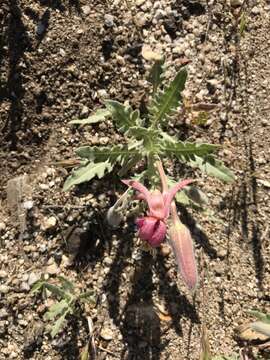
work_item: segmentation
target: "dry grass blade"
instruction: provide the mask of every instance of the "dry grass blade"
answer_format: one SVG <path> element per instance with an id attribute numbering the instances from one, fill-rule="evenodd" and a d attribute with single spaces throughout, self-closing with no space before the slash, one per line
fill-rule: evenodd
<path id="1" fill-rule="evenodd" d="M 20 235 L 22 235 L 26 229 L 26 210 L 23 205 L 23 201 L 31 194 L 31 187 L 29 184 L 29 179 L 27 175 L 22 175 L 9 180 L 7 184 L 7 189 L 6 187 L 7 194 L 7 198 L 8 206 L 10 210 L 12 216 L 15 220 L 15 222 L 18 222 L 20 227 Z"/>
<path id="2" fill-rule="evenodd" d="M 96 360 L 97 356 L 96 345 L 95 347 L 94 333 L 94 329 L 92 319 L 89 317 L 87 317 L 88 326 L 89 332 L 89 341 L 88 346 L 89 344 L 89 349 L 88 354 L 90 351 L 91 356 L 91 360 Z"/>
<path id="3" fill-rule="evenodd" d="M 248 323 L 238 326 L 235 330 L 237 335 L 241 340 L 246 341 L 250 341 L 248 342 L 255 341 L 259 341 L 263 342 L 269 340 L 269 337 L 256 331 L 252 329 L 251 324 L 253 323 Z"/>
<path id="4" fill-rule="evenodd" d="M 201 336 L 201 347 L 200 360 L 211 360 L 211 356 L 210 349 L 209 341 L 207 331 L 206 325 L 204 324 L 202 325 Z"/>

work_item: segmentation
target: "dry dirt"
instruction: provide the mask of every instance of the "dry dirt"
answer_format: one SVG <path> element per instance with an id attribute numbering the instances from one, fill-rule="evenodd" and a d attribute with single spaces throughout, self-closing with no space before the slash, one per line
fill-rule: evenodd
<path id="1" fill-rule="evenodd" d="M 49 302 L 30 292 L 32 282 L 45 272 L 52 281 L 60 274 L 70 279 L 81 289 L 95 289 L 97 305 L 86 310 L 92 319 L 99 359 L 129 359 L 192 360 L 199 359 L 202 324 L 207 327 L 212 354 L 237 354 L 244 345 L 235 337 L 234 328 L 251 318 L 246 312 L 252 308 L 270 312 L 269 171 L 270 143 L 269 129 L 270 75 L 270 3 L 265 0 L 245 2 L 246 26 L 241 37 L 237 20 L 240 7 L 230 6 L 230 1 L 182 0 L 139 1 L 83 0 L 2 0 L 0 6 L 0 235 L 0 359 L 29 359 L 40 360 L 77 359 L 88 340 L 88 329 L 84 314 L 70 320 L 61 335 L 52 340 L 44 325 L 43 315 Z M 191 209 L 182 209 L 182 219 L 189 226 L 194 239 L 200 277 L 200 283 L 195 296 L 189 293 L 180 278 L 172 255 L 166 246 L 154 258 L 140 248 L 131 220 L 116 232 L 106 226 L 104 219 L 107 210 L 123 190 L 116 177 L 108 176 L 64 193 L 61 188 L 70 169 L 58 162 L 74 157 L 73 151 L 80 144 L 103 144 L 121 141 L 113 126 L 103 124 L 80 129 L 69 126 L 68 121 L 76 117 L 84 117 L 100 105 L 105 97 L 138 104 L 144 92 L 143 80 L 147 65 L 140 52 L 144 43 L 164 51 L 172 67 L 190 59 L 186 96 L 189 100 L 218 104 L 217 109 L 209 114 L 207 125 L 201 126 L 189 122 L 183 127 L 180 120 L 172 131 L 187 137 L 222 145 L 219 155 L 236 174 L 237 181 L 229 186 L 207 176 L 199 184 L 209 198 L 208 213 L 199 213 Z M 23 174 L 28 176 L 28 184 L 22 185 L 23 200 L 32 202 L 24 220 L 9 208 L 6 188 L 8 180 Z M 73 265 L 68 264 L 71 254 L 79 241 L 81 247 Z M 72 227 L 77 230 L 68 239 L 67 231 Z M 184 43 L 176 43 L 182 37 L 188 46 L 182 49 Z M 160 7 L 163 12 L 155 15 Z"/>

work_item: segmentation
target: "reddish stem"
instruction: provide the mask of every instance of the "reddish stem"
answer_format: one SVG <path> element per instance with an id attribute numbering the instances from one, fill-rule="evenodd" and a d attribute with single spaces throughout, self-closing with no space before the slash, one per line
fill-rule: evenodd
<path id="1" fill-rule="evenodd" d="M 156 162 L 156 166 L 158 170 L 160 176 L 162 188 L 162 191 L 163 193 L 168 191 L 168 187 L 166 174 L 165 174 L 162 162 L 160 160 Z"/>

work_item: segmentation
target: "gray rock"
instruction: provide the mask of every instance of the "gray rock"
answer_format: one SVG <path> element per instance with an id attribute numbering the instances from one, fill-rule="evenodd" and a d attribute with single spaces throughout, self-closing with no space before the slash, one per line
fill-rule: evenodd
<path id="1" fill-rule="evenodd" d="M 9 291 L 9 287 L 6 285 L 2 284 L 1 286 L 0 284 L 0 293 L 3 294 L 7 294 Z"/>
<path id="2" fill-rule="evenodd" d="M 91 7 L 87 5 L 83 6 L 81 7 L 83 8 L 81 8 L 84 15 L 86 15 L 86 16 L 90 14 L 91 12 Z"/>
<path id="3" fill-rule="evenodd" d="M 230 1 L 230 5 L 233 7 L 237 7 L 242 5 L 243 0 L 228 0 Z"/>
<path id="4" fill-rule="evenodd" d="M 115 25 L 114 20 L 114 16 L 113 16 L 109 14 L 105 14 L 104 19 L 105 25 L 108 27 L 113 27 Z"/>
<path id="5" fill-rule="evenodd" d="M 80 115 L 83 117 L 88 115 L 89 113 L 89 108 L 88 107 L 84 105 L 81 111 Z"/>
<path id="6" fill-rule="evenodd" d="M 0 222 L 0 233 L 4 232 L 6 228 L 6 226 L 4 222 Z"/>
<path id="7" fill-rule="evenodd" d="M 147 22 L 147 18 L 145 14 L 142 12 L 138 12 L 136 16 L 135 14 L 134 20 L 135 24 L 139 27 L 143 27 L 145 26 Z"/>
<path id="8" fill-rule="evenodd" d="M 217 263 L 214 268 L 214 271 L 217 276 L 220 276 L 224 273 L 225 269 L 223 263 Z"/>
<path id="9" fill-rule="evenodd" d="M 259 7 L 258 6 L 254 6 L 251 10 L 251 13 L 254 15 L 259 15 L 261 11 Z"/>
<path id="10" fill-rule="evenodd" d="M 136 0 L 136 6 L 140 7 L 140 6 L 144 4 L 146 0 Z"/>
<path id="11" fill-rule="evenodd" d="M 5 308 L 1 308 L 3 309 L 0 309 L 0 319 L 2 320 L 7 318 L 9 314 L 8 313 L 6 309 Z"/>
<path id="12" fill-rule="evenodd" d="M 53 263 L 52 263 L 46 267 L 46 270 L 45 270 L 47 274 L 52 275 L 58 274 L 60 271 L 59 267 L 58 266 L 54 261 Z"/>
<path id="13" fill-rule="evenodd" d="M 112 340 L 114 336 L 114 335 L 113 331 L 109 328 L 106 327 L 102 329 L 100 334 L 101 338 L 107 341 Z"/>
<path id="14" fill-rule="evenodd" d="M 8 274 L 7 273 L 5 270 L 0 270 L 0 279 L 2 279 L 6 278 Z"/>
<path id="15" fill-rule="evenodd" d="M 5 321 L 0 321 L 0 335 L 4 335 L 6 333 L 7 329 L 7 322 Z"/>
<path id="16" fill-rule="evenodd" d="M 45 31 L 46 30 L 46 26 L 40 21 L 37 25 L 37 27 L 36 31 L 37 35 L 41 36 Z"/>
<path id="17" fill-rule="evenodd" d="M 57 223 L 57 219 L 54 217 L 52 216 L 48 218 L 44 218 L 41 224 L 41 228 L 43 231 L 47 231 L 51 230 L 55 227 Z"/>
<path id="18" fill-rule="evenodd" d="M 21 292 L 22 291 L 28 292 L 30 289 L 30 287 L 28 283 L 26 282 L 22 282 L 20 288 Z"/>
<path id="19" fill-rule="evenodd" d="M 28 284 L 30 287 L 36 282 L 40 279 L 41 275 L 40 277 L 40 274 L 37 274 L 33 272 L 32 271 L 29 275 L 28 280 Z"/>

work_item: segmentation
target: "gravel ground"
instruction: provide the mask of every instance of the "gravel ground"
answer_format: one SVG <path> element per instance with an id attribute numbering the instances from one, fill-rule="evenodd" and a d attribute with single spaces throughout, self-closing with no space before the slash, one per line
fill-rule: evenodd
<path id="1" fill-rule="evenodd" d="M 202 323 L 207 327 L 212 354 L 237 354 L 243 345 L 235 336 L 234 327 L 250 319 L 247 311 L 254 308 L 269 312 L 270 289 L 269 196 L 269 168 L 270 32 L 270 1 L 246 1 L 241 9 L 241 1 L 166 0 L 88 1 L 3 0 L 0 5 L 0 132 L 1 136 L 0 161 L 0 335 L 1 359 L 77 359 L 89 338 L 85 316 L 92 317 L 99 359 L 127 359 L 194 360 L 199 358 Z M 191 209 L 182 209 L 182 219 L 190 228 L 195 244 L 200 276 L 200 284 L 195 296 L 189 293 L 178 274 L 172 253 L 165 244 L 155 257 L 143 251 L 130 220 L 117 232 L 107 227 L 104 221 L 107 210 L 124 188 L 108 175 L 101 181 L 96 180 L 65 193 L 61 190 L 69 169 L 62 161 L 72 158 L 79 144 L 104 144 L 121 142 L 121 137 L 110 123 L 75 129 L 66 123 L 75 117 L 85 117 L 107 97 L 138 105 L 148 87 L 143 78 L 150 64 L 140 54 L 147 46 L 166 55 L 168 66 L 166 77 L 171 78 L 176 68 L 188 62 L 188 80 L 184 96 L 188 103 L 208 103 L 216 105 L 207 115 L 207 121 L 200 125 L 197 120 L 198 112 L 192 112 L 179 119 L 170 130 L 172 134 L 181 134 L 182 138 L 221 144 L 219 155 L 238 177 L 234 184 L 226 185 L 195 172 L 194 176 L 200 177 L 200 188 L 209 196 L 208 212 L 199 213 Z M 51 297 L 45 300 L 29 291 L 42 274 L 52 281 L 60 274 L 74 282 L 79 290 L 92 289 L 96 292 L 96 305 L 86 307 L 85 315 L 71 318 L 63 332 L 52 340 L 42 317 L 52 301 Z M 7 181 L 21 175 L 20 187 L 9 181 L 12 197 L 7 196 Z M 240 11 L 245 12 L 246 24 L 242 35 L 240 31 Z M 27 208 L 17 207 L 18 200 Z M 179 168 L 178 178 L 184 177 Z"/>

